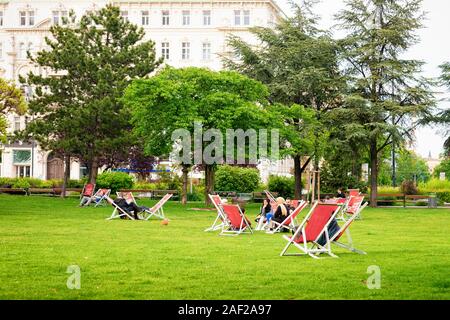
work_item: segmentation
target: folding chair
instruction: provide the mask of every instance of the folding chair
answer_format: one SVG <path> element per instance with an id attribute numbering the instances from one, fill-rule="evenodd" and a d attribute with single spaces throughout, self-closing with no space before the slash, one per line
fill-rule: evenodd
<path id="1" fill-rule="evenodd" d="M 340 210 L 340 206 L 336 204 L 321 204 L 317 201 L 311 209 L 292 237 L 283 236 L 288 242 L 280 254 L 280 256 L 297 255 L 304 255 L 306 254 L 316 259 L 320 258 L 315 254 L 326 253 L 333 257 L 336 257 L 331 251 L 330 237 L 328 233 L 328 226 L 332 220 Z M 304 253 L 296 254 L 292 254 L 286 253 L 291 244 Z M 320 245 L 318 242 L 320 238 L 325 233 L 326 241 L 324 245 Z"/>
<path id="2" fill-rule="evenodd" d="M 346 206 L 345 210 L 343 210 L 343 217 L 345 221 L 345 216 L 351 216 L 356 215 L 355 219 L 362 219 L 361 213 L 362 211 L 360 209 L 364 201 L 364 196 L 351 196 Z"/>
<path id="3" fill-rule="evenodd" d="M 166 219 L 163 208 L 164 204 L 174 195 L 172 194 L 166 194 L 160 201 L 151 208 L 144 210 L 142 214 L 143 214 L 143 219 L 148 220 L 153 216 L 163 220 Z"/>
<path id="4" fill-rule="evenodd" d="M 224 214 L 222 206 L 223 202 L 220 196 L 218 195 L 210 195 L 211 194 L 208 195 L 215 207 L 217 211 L 217 215 L 212 225 L 208 228 L 204 230 L 206 232 L 215 231 L 223 228 L 227 221 L 225 214 Z"/>
<path id="5" fill-rule="evenodd" d="M 91 183 L 86 183 L 88 184 L 85 184 L 82 191 L 80 195 L 80 206 L 87 205 L 85 206 L 89 205 L 92 200 L 92 196 L 94 195 L 95 189 L 95 184 Z"/>
<path id="6" fill-rule="evenodd" d="M 128 200 L 126 201 L 131 201 L 137 204 L 137 203 L 132 192 L 116 192 L 117 197 L 118 197 Z"/>
<path id="7" fill-rule="evenodd" d="M 352 239 L 349 228 L 352 223 L 357 217 L 360 213 L 368 204 L 368 202 L 365 203 L 365 204 L 359 207 L 358 211 L 349 218 L 340 229 L 341 230 L 331 237 L 329 241 L 330 243 L 346 249 L 352 252 L 364 255 L 366 254 L 365 252 L 354 248 Z M 346 245 L 343 243 L 338 241 L 342 236 L 345 232 L 346 233 L 347 241 Z"/>
<path id="8" fill-rule="evenodd" d="M 264 190 L 264 191 L 266 195 L 270 201 L 271 202 L 272 202 L 276 203 L 276 199 L 275 198 L 270 191 L 266 190 Z"/>
<path id="9" fill-rule="evenodd" d="M 361 194 L 359 189 L 348 189 L 349 197 L 361 196 L 359 195 Z"/>
<path id="10" fill-rule="evenodd" d="M 108 196 L 107 197 L 106 195 L 105 200 L 112 205 L 114 209 L 111 215 L 107 220 L 111 220 L 116 218 L 120 218 L 125 216 L 132 220 L 136 220 L 132 217 L 130 213 L 120 207 Z"/>
<path id="11" fill-rule="evenodd" d="M 280 223 L 273 221 L 273 222 L 276 226 L 276 227 L 273 231 L 267 232 L 274 234 L 272 233 L 280 232 L 282 228 L 288 229 L 290 230 L 294 230 L 295 226 L 295 220 L 299 213 L 306 207 L 308 203 L 305 201 L 301 201 L 300 205 L 296 207 L 296 209 L 290 213 L 288 217 L 286 217 L 286 219 Z"/>
<path id="12" fill-rule="evenodd" d="M 222 207 L 224 213 L 227 221 L 227 223 L 222 225 L 222 230 L 220 235 L 238 235 L 244 233 L 248 233 L 253 234 L 253 231 L 251 227 L 251 224 L 238 205 L 223 204 Z"/>
<path id="13" fill-rule="evenodd" d="M 96 193 L 93 195 L 92 200 L 94 203 L 95 201 L 95 206 L 93 207 L 97 207 L 101 205 L 105 205 L 106 196 L 107 197 L 109 197 L 111 190 L 109 189 L 98 189 Z"/>

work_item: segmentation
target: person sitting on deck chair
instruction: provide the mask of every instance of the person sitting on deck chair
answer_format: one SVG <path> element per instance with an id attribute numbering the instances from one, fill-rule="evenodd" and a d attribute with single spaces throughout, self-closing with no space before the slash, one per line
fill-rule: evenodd
<path id="1" fill-rule="evenodd" d="M 143 206 L 139 206 L 134 202 L 132 198 L 125 198 L 119 197 L 114 200 L 114 203 L 124 210 L 129 214 L 133 214 L 135 219 L 138 220 L 140 219 L 138 215 L 141 211 L 142 212 L 149 209 L 148 208 Z"/>
<path id="2" fill-rule="evenodd" d="M 256 217 L 255 222 L 259 222 L 260 219 L 263 219 L 263 221 L 267 219 L 267 215 L 270 214 L 272 209 L 270 204 L 270 200 L 266 198 L 267 199 L 264 199 L 261 207 L 259 215 Z"/>
<path id="3" fill-rule="evenodd" d="M 346 198 L 345 192 L 344 194 L 342 187 L 341 189 L 340 187 L 337 191 L 336 199 L 337 198 Z"/>
<path id="4" fill-rule="evenodd" d="M 278 205 L 276 210 L 272 219 L 271 218 L 270 230 L 272 230 L 276 227 L 273 221 L 275 221 L 280 224 L 287 218 L 290 213 L 290 209 L 287 206 L 284 198 L 280 197 L 276 199 L 276 201 Z M 289 230 L 285 228 L 281 228 L 281 232 L 285 232 Z"/>

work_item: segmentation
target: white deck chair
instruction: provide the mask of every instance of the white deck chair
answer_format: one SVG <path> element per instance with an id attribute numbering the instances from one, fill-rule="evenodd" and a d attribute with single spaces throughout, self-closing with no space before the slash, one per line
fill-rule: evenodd
<path id="1" fill-rule="evenodd" d="M 160 201 L 151 208 L 145 210 L 141 213 L 143 216 L 144 220 L 149 220 L 153 216 L 163 220 L 166 219 L 163 208 L 164 204 L 174 195 L 172 194 L 166 194 Z"/>
<path id="2" fill-rule="evenodd" d="M 106 197 L 108 197 L 110 196 L 111 190 L 109 189 L 98 189 L 96 193 L 93 195 L 92 200 L 95 204 L 95 206 L 93 207 L 97 207 L 101 205 L 106 205 Z"/>
<path id="3" fill-rule="evenodd" d="M 208 195 L 211 201 L 214 205 L 217 211 L 217 215 L 212 225 L 203 231 L 207 232 L 214 231 L 215 231 L 223 228 L 227 221 L 225 214 L 224 214 L 222 206 L 223 202 L 220 196 L 218 195 L 210 195 L 211 194 Z"/>
<path id="4" fill-rule="evenodd" d="M 132 217 L 130 213 L 127 212 L 121 208 L 108 196 L 104 198 L 106 199 L 105 200 L 112 205 L 114 209 L 111 215 L 107 220 L 110 220 L 118 218 L 125 217 L 125 216 L 132 220 L 136 220 Z"/>

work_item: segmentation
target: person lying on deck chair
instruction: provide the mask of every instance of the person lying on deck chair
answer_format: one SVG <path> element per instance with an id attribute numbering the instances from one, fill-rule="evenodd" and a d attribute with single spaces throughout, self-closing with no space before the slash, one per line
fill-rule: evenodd
<path id="1" fill-rule="evenodd" d="M 289 215 L 290 214 L 290 210 L 287 206 L 285 202 L 284 198 L 280 197 L 276 199 L 276 201 L 278 205 L 270 224 L 270 230 L 272 231 L 277 226 L 272 222 L 275 221 L 281 224 Z M 285 228 L 281 228 L 281 232 L 285 232 L 289 230 Z"/>
<path id="2" fill-rule="evenodd" d="M 127 199 L 119 197 L 114 200 L 114 203 L 118 205 L 121 209 L 125 210 L 127 213 L 132 214 L 136 220 L 140 219 L 138 215 L 141 211 L 142 212 L 149 209 L 148 208 L 143 206 L 139 206 L 130 198 Z"/>

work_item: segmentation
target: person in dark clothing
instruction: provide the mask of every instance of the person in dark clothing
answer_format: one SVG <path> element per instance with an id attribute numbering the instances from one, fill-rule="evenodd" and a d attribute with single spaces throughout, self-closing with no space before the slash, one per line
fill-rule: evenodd
<path id="1" fill-rule="evenodd" d="M 259 222 L 259 219 L 265 219 L 269 213 L 270 213 L 272 209 L 271 210 L 270 200 L 268 199 L 264 199 L 261 207 L 260 212 L 256 219 L 254 220 L 257 222 Z"/>
<path id="2" fill-rule="evenodd" d="M 343 188 L 339 188 L 337 192 L 336 198 L 346 198 L 346 196 L 342 189 Z"/>
<path id="3" fill-rule="evenodd" d="M 274 221 L 278 223 L 282 223 L 289 215 L 290 214 L 290 210 L 286 204 L 284 199 L 280 197 L 276 199 L 278 206 L 276 210 L 272 219 L 272 221 Z M 276 225 L 273 223 L 271 223 L 271 229 L 276 228 Z M 283 232 L 289 230 L 285 228 L 281 228 Z"/>
<path id="4" fill-rule="evenodd" d="M 148 208 L 144 207 L 141 207 L 137 205 L 134 201 L 127 201 L 126 199 L 122 198 L 118 198 L 114 200 L 114 203 L 118 205 L 118 206 L 129 214 L 134 216 L 135 219 L 138 220 L 140 219 L 138 215 L 138 213 L 142 212 Z"/>

